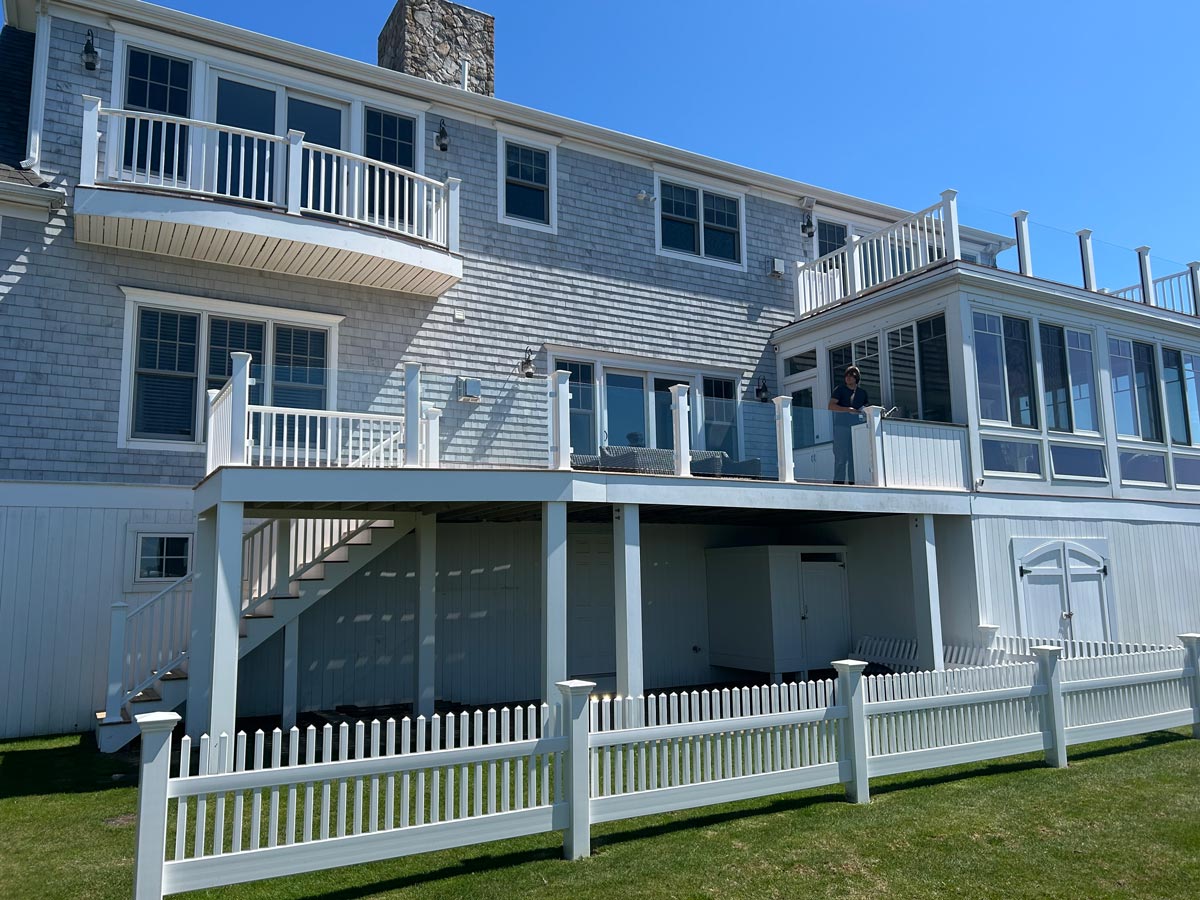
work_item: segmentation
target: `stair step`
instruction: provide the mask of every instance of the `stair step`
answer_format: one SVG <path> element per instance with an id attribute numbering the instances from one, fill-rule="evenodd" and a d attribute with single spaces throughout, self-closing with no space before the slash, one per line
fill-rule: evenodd
<path id="1" fill-rule="evenodd" d="M 183 670 L 172 670 L 159 677 L 161 681 L 171 681 L 186 680 L 188 676 L 187 672 Z"/>
<path id="2" fill-rule="evenodd" d="M 147 688 L 131 698 L 130 703 L 139 703 L 156 702 L 162 699 L 160 694 L 152 688 Z"/>

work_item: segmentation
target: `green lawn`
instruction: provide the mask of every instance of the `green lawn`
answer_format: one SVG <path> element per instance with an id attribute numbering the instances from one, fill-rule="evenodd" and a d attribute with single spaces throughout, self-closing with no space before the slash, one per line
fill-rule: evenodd
<path id="1" fill-rule="evenodd" d="M 199 893 L 191 897 L 306 898 L 337 900 L 372 897 L 457 898 L 750 898 L 839 897 L 1089 898 L 1104 897 L 1180 898 L 1200 896 L 1200 742 L 1169 732 L 1075 748 L 1068 771 L 1048 769 L 1032 756 L 875 780 L 871 805 L 860 808 L 843 802 L 841 790 L 824 789 L 594 827 L 592 859 L 574 863 L 562 861 L 559 836 L 547 835 Z M 88 738 L 72 737 L 0 743 L 0 896 L 7 898 L 129 898 L 131 891 L 135 795 L 128 761 L 101 756 Z"/>

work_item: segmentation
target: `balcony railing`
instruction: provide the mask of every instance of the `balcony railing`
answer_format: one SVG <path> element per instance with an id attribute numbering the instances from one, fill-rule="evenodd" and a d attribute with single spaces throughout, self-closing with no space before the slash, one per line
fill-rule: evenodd
<path id="1" fill-rule="evenodd" d="M 1113 295 L 1129 301 L 1146 304 L 1146 296 L 1150 297 L 1149 306 L 1195 317 L 1200 315 L 1200 304 L 1197 299 L 1200 292 L 1200 263 L 1182 272 L 1151 279 L 1149 294 L 1142 283 L 1109 292 Z"/>
<path id="2" fill-rule="evenodd" d="M 797 263 L 797 289 L 796 312 L 797 318 L 842 301 L 852 299 L 867 291 L 919 271 L 943 259 L 957 259 L 961 256 L 955 191 L 944 191 L 941 202 L 911 215 L 875 233 L 865 236 L 852 236 L 847 245 L 811 262 Z"/>
<path id="3" fill-rule="evenodd" d="M 118 186 L 229 200 L 242 204 L 281 209 L 294 215 L 314 215 L 366 226 L 457 252 L 458 236 L 458 178 L 440 182 L 402 168 L 338 149 L 305 142 L 303 132 L 292 131 L 285 137 L 187 118 L 136 111 L 102 108 L 98 99 L 85 96 L 80 186 Z"/>

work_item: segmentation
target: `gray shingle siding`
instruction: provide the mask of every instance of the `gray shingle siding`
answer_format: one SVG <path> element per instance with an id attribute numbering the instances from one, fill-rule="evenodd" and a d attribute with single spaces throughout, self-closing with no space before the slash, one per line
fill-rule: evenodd
<path id="1" fill-rule="evenodd" d="M 760 376 L 776 384 L 770 332 L 791 320 L 792 283 L 767 275 L 771 257 L 795 259 L 803 246 L 798 208 L 748 194 L 745 205 L 747 272 L 656 255 L 654 244 L 656 205 L 635 201 L 636 191 L 653 185 L 653 170 L 563 146 L 558 151 L 558 234 L 550 234 L 497 222 L 497 132 L 446 116 L 453 147 L 441 154 L 426 131 L 426 172 L 439 179 L 451 174 L 461 178 L 464 280 L 438 300 L 75 244 L 69 209 L 46 229 L 29 222 L 5 222 L 0 242 L 0 478 L 193 483 L 201 476 L 201 455 L 116 448 L 124 304 L 120 285 L 346 316 L 339 330 L 339 409 L 397 411 L 402 407 L 403 363 L 418 360 L 426 370 L 426 397 L 442 406 L 443 460 L 480 464 L 545 464 L 545 380 L 516 378 L 514 366 L 525 346 L 560 345 L 731 369 L 742 372 L 744 449 L 774 470 L 773 407 L 754 401 L 753 390 Z M 57 18 L 52 26 L 42 171 L 59 183 L 74 183 L 78 177 L 82 93 L 109 101 L 110 65 L 88 74 L 77 60 L 87 27 Z M 455 380 L 461 374 L 484 378 L 483 403 L 467 405 L 456 400 Z M 101 29 L 95 37 L 107 61 L 112 59 L 113 35 Z M 538 348 L 538 372 L 545 372 L 546 352 Z M 445 113 L 435 109 L 426 118 L 435 122 Z"/>

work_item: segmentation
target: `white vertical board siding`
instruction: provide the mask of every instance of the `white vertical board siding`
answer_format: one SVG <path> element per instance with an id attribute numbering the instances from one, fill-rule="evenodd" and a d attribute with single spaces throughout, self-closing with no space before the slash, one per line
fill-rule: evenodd
<path id="1" fill-rule="evenodd" d="M 1020 598 L 1011 549 L 1012 537 L 1085 540 L 1091 538 L 1107 538 L 1109 549 L 1109 572 L 1107 588 L 1113 595 L 1116 633 L 1108 636 L 1110 640 L 1174 644 L 1178 634 L 1200 629 L 1200 525 L 1102 520 L 1042 519 L 1011 517 L 978 517 L 973 524 L 981 601 L 1002 634 L 1019 635 L 1017 610 Z"/>
<path id="2" fill-rule="evenodd" d="M 192 522 L 191 509 L 165 508 L 153 509 L 23 506 L 0 507 L 0 686 L 0 738 L 91 730 L 94 712 L 103 708 L 107 675 L 107 651 L 111 604 L 123 599 L 133 605 L 156 592 L 126 593 L 132 574 L 125 569 L 134 564 L 128 536 L 129 525 L 176 526 Z M 112 502 L 119 502 L 117 490 L 112 492 Z"/>
<path id="3" fill-rule="evenodd" d="M 926 487 L 968 490 L 967 429 L 959 426 L 886 419 L 882 423 L 886 484 L 892 487 Z"/>
<path id="4" fill-rule="evenodd" d="M 938 582 L 942 620 L 943 639 L 945 643 L 973 645 L 980 639 L 978 585 L 971 518 L 966 516 L 936 516 L 934 520 L 937 548 Z"/>

